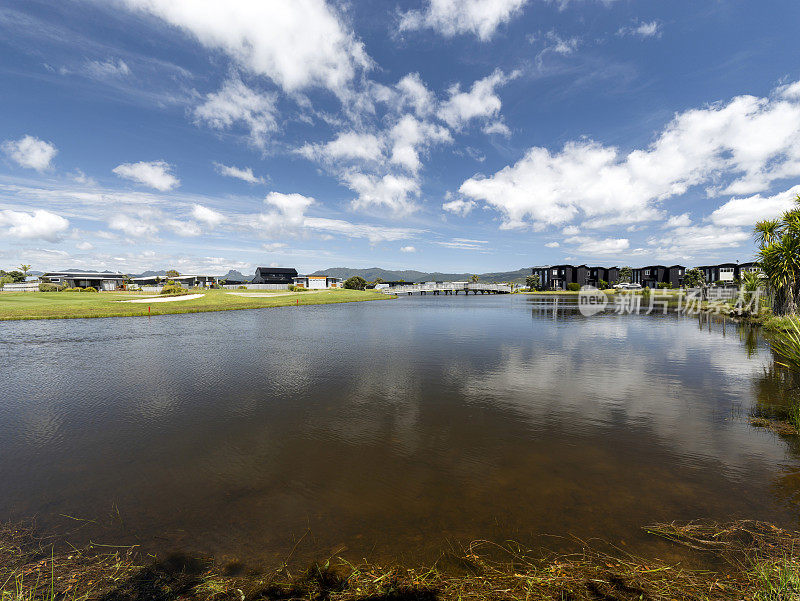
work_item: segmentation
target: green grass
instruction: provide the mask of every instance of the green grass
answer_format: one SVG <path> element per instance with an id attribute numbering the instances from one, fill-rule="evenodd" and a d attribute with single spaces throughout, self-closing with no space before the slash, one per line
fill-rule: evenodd
<path id="1" fill-rule="evenodd" d="M 153 295 L 129 292 L 109 293 L 75 293 L 65 292 L 43 293 L 0 293 L 0 320 L 56 319 L 159 315 L 276 307 L 295 305 L 311 305 L 389 299 L 388 295 L 366 291 L 346 290 L 339 289 L 263 296 L 245 297 L 228 292 L 243 293 L 247 291 L 208 290 L 202 298 L 162 303 L 133 303 L 119 302 Z M 253 295 L 262 291 L 252 291 Z"/>

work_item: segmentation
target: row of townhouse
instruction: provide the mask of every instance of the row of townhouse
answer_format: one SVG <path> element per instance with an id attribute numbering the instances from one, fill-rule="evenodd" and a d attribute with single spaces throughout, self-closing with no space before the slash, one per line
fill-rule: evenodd
<path id="1" fill-rule="evenodd" d="M 184 274 L 177 276 L 158 276 L 130 277 L 120 272 L 51 271 L 42 275 L 40 280 L 70 288 L 93 288 L 104 291 L 111 291 L 121 289 L 136 289 L 144 287 L 159 287 L 169 280 L 186 287 L 212 288 L 220 284 L 235 285 L 269 285 L 287 288 L 291 285 L 312 289 L 324 289 L 341 287 L 343 281 L 339 278 L 327 276 L 299 275 L 295 268 L 272 268 L 258 267 L 252 280 L 244 281 L 223 280 L 219 277 L 207 274 Z"/>
<path id="2" fill-rule="evenodd" d="M 538 276 L 541 288 L 551 290 L 566 290 L 569 284 L 596 286 L 601 282 L 612 285 L 620 281 L 620 267 L 589 266 L 585 265 L 553 265 L 533 267 L 532 274 Z M 656 288 L 660 285 L 676 288 L 680 287 L 683 283 L 687 268 L 682 265 L 651 265 L 631 269 L 631 282 L 645 287 Z M 739 263 L 727 263 L 697 267 L 703 274 L 706 282 L 711 283 L 721 282 L 723 285 L 737 281 L 747 272 L 760 273 L 757 262 Z"/>
<path id="3" fill-rule="evenodd" d="M 587 285 L 596 286 L 602 281 L 609 283 L 619 281 L 619 267 L 607 267 L 580 265 L 568 265 L 555 265 L 541 266 L 532 268 L 532 275 L 538 275 L 540 286 L 545 289 L 566 290 L 569 284 L 576 283 L 582 286 Z"/>

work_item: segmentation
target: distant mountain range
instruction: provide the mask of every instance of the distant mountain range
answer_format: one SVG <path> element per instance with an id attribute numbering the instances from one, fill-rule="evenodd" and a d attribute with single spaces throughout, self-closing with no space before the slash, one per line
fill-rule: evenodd
<path id="1" fill-rule="evenodd" d="M 253 279 L 254 275 L 245 276 L 240 272 L 236 270 L 231 270 L 226 274 L 217 277 L 220 279 L 229 279 L 237 281 L 244 281 L 248 282 Z M 167 270 L 161 270 L 155 271 L 151 269 L 140 274 L 135 274 L 131 277 L 154 277 L 158 276 L 162 277 L 166 277 Z"/>
<path id="2" fill-rule="evenodd" d="M 237 270 L 230 270 L 228 273 L 222 276 L 219 276 L 219 279 L 238 281 L 249 282 L 256 276 L 252 275 L 246 276 Z"/>
<path id="3" fill-rule="evenodd" d="M 354 276 L 360 276 L 369 281 L 374 281 L 377 277 L 387 281 L 423 282 L 428 281 L 468 281 L 473 273 L 456 273 L 424 272 L 412 270 L 387 270 L 376 267 L 363 269 L 358 269 L 342 267 L 337 267 L 324 270 L 320 270 L 309 275 L 327 275 L 344 279 Z M 483 273 L 478 275 L 481 282 L 491 283 L 508 282 L 524 282 L 526 277 L 531 274 L 531 268 L 523 268 L 515 271 Z"/>
<path id="4" fill-rule="evenodd" d="M 323 270 L 319 270 L 309 275 L 326 275 L 346 279 L 355 275 L 363 277 L 366 281 L 373 281 L 378 278 L 388 281 L 422 282 L 429 281 L 468 281 L 473 273 L 463 273 L 424 272 L 413 270 L 388 270 L 377 267 L 361 269 L 342 267 L 336 267 Z M 489 283 L 512 282 L 524 283 L 526 276 L 531 274 L 531 268 L 523 268 L 515 271 L 483 273 L 478 275 L 481 282 Z M 220 279 L 249 282 L 253 279 L 254 275 L 245 275 L 237 270 L 229 270 L 227 274 L 218 276 Z M 132 277 L 165 277 L 168 270 L 146 270 L 139 274 L 132 274 Z M 40 272 L 29 272 L 33 275 L 40 275 Z M 68 271 L 84 271 L 81 269 L 74 269 Z"/>

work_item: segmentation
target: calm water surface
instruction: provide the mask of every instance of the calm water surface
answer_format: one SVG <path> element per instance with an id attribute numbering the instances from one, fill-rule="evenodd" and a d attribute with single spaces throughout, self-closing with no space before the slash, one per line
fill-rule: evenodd
<path id="1" fill-rule="evenodd" d="M 663 316 L 603 315 L 585 319 L 560 302 L 518 296 L 418 297 L 378 302 L 157 317 L 0 323 L 0 484 L 0 520 L 35 517 L 39 526 L 69 532 L 70 542 L 139 543 L 149 550 L 183 549 L 254 561 L 280 558 L 309 529 L 301 549 L 309 555 L 338 551 L 359 558 L 423 561 L 435 558 L 443 548 L 478 538 L 519 541 L 556 548 L 571 544 L 570 537 L 600 537 L 639 551 L 658 544 L 645 538 L 640 527 L 657 520 L 757 518 L 797 527 L 800 459 L 789 443 L 746 422 L 772 358 L 763 342 L 718 324 L 700 326 L 697 319 Z"/>

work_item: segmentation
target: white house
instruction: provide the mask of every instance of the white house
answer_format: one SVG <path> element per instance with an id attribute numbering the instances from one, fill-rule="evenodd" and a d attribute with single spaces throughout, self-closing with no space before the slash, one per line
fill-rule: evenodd
<path id="1" fill-rule="evenodd" d="M 200 287 L 207 288 L 217 283 L 216 276 L 204 274 L 183 274 L 178 276 L 151 276 L 136 278 L 132 278 L 132 283 L 138 286 L 154 286 L 163 285 L 169 280 L 186 287 Z"/>
<path id="2" fill-rule="evenodd" d="M 294 285 L 308 289 L 317 289 L 342 288 L 342 280 L 343 279 L 324 275 L 319 276 L 298 276 L 293 278 Z"/>

